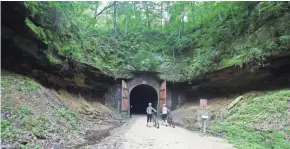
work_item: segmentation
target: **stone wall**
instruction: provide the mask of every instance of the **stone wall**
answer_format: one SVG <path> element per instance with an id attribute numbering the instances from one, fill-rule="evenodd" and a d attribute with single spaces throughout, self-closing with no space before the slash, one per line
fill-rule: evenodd
<path id="1" fill-rule="evenodd" d="M 116 84 L 110 87 L 105 95 L 105 105 L 118 110 L 119 112 L 120 108 L 120 104 L 122 96 L 121 93 L 122 93 L 121 90 L 122 89 L 121 84 Z"/>
<path id="2" fill-rule="evenodd" d="M 129 91 L 129 95 L 133 88 L 144 83 L 141 81 L 146 81 L 146 84 L 152 87 L 157 91 L 158 95 L 158 101 L 159 99 L 159 93 L 160 87 L 162 82 L 157 80 L 157 78 L 155 75 L 145 74 L 138 74 L 140 75 L 136 75 L 133 79 L 126 81 L 128 85 Z M 167 100 L 166 104 L 169 109 L 174 110 L 181 106 L 181 105 L 185 103 L 186 99 L 186 95 L 184 91 L 181 90 L 168 85 L 166 91 Z M 120 104 L 122 93 L 121 82 L 120 84 L 116 84 L 110 87 L 105 95 L 105 104 L 108 106 L 112 107 L 112 108 L 120 110 Z"/>
<path id="3" fill-rule="evenodd" d="M 178 108 L 186 102 L 186 97 L 187 99 L 186 93 L 184 91 L 179 91 L 178 94 L 177 102 L 178 100 L 176 108 Z"/>
<path id="4" fill-rule="evenodd" d="M 142 81 L 146 81 L 146 84 L 154 88 L 157 92 L 159 95 L 159 91 L 161 83 L 157 80 L 155 75 L 151 74 L 139 74 L 137 75 L 127 82 L 128 84 L 129 89 L 129 93 L 131 92 L 133 88 L 143 83 L 142 82 Z"/>
<path id="5" fill-rule="evenodd" d="M 185 103 L 186 99 L 186 93 L 182 91 L 175 88 L 167 87 L 167 107 L 172 110 L 175 110 L 176 109 Z"/>

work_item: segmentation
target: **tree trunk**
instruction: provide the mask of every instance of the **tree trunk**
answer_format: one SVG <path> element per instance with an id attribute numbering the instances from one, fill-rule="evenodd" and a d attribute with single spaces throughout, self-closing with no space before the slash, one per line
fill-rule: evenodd
<path id="1" fill-rule="evenodd" d="M 181 37 L 183 35 L 184 31 L 184 14 L 182 15 L 181 26 Z"/>
<path id="2" fill-rule="evenodd" d="M 175 62 L 175 51 L 173 47 L 173 59 Z"/>
<path id="3" fill-rule="evenodd" d="M 161 31 L 163 28 L 163 3 L 161 1 Z"/>
<path id="4" fill-rule="evenodd" d="M 126 27 L 125 32 L 126 34 L 128 30 L 128 26 L 129 14 L 127 10 L 126 14 Z M 127 9 L 127 7 L 125 8 Z"/>
<path id="5" fill-rule="evenodd" d="M 148 30 L 150 28 L 150 24 L 149 15 L 148 3 L 146 1 L 145 3 L 145 10 L 147 22 L 147 24 Z"/>
<path id="6" fill-rule="evenodd" d="M 195 2 L 191 2 L 190 4 L 191 8 L 191 12 L 193 17 L 193 20 L 196 20 L 194 18 L 194 14 L 193 16 L 195 10 L 194 9 L 194 4 L 193 3 Z M 195 22 L 196 21 L 194 21 L 194 22 Z"/>
<path id="7" fill-rule="evenodd" d="M 117 28 L 116 15 L 117 1 L 114 1 L 114 29 L 116 35 L 117 33 Z"/>
<path id="8" fill-rule="evenodd" d="M 166 5 L 167 3 L 166 10 L 169 15 L 171 14 L 170 7 L 170 2 L 168 1 L 167 0 Z M 166 18 L 164 25 L 166 29 L 168 26 L 171 26 L 169 24 L 169 20 L 171 19 Z"/>
<path id="9" fill-rule="evenodd" d="M 132 3 L 133 3 L 134 10 L 136 10 L 136 2 L 133 1 Z"/>
<path id="10" fill-rule="evenodd" d="M 180 25 L 178 32 L 178 39 L 181 39 L 181 27 Z"/>
<path id="11" fill-rule="evenodd" d="M 183 34 L 184 28 L 184 5 L 182 2 L 181 16 L 181 21 L 179 31 L 179 38 L 180 40 Z"/>
<path id="12" fill-rule="evenodd" d="M 235 20 L 234 13 L 233 14 L 233 9 L 231 7 L 231 11 L 232 15 L 234 21 Z M 260 14 L 260 11 L 259 12 Z M 260 18 L 260 15 L 259 16 Z"/>
<path id="13" fill-rule="evenodd" d="M 222 20 L 222 16 L 220 11 L 218 14 L 218 15 L 220 22 Z"/>
<path id="14" fill-rule="evenodd" d="M 128 29 L 128 16 L 127 14 L 126 21 L 126 26 L 125 33 L 127 33 Z"/>

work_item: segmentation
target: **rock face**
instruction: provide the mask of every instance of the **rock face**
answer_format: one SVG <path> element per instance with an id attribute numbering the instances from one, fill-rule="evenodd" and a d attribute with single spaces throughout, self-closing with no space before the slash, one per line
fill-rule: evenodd
<path id="1" fill-rule="evenodd" d="M 3 2 L 1 6 L 2 10 L 2 23 L 1 27 L 2 55 L 1 59 L 2 67 L 8 70 L 35 78 L 45 86 L 57 89 L 64 88 L 71 92 L 78 93 L 91 97 L 88 99 L 99 99 L 103 103 L 118 109 L 121 92 L 120 91 L 121 79 L 116 79 L 107 76 L 96 66 L 78 62 L 76 60 L 56 55 L 50 55 L 44 52 L 47 47 L 47 44 L 37 39 L 25 24 L 25 20 L 27 16 L 27 12 L 22 2 Z M 290 86 L 290 53 L 288 52 L 266 59 L 263 65 L 254 67 L 240 67 L 234 66 L 228 67 L 199 76 L 191 80 L 184 82 L 167 82 L 167 100 L 171 109 L 176 109 L 187 100 L 197 100 L 202 97 L 205 98 L 222 94 L 243 92 L 249 90 L 257 90 L 272 89 Z M 250 41 L 254 41 L 258 40 L 264 42 L 268 38 L 272 37 L 272 34 L 277 33 L 279 34 L 290 25 L 286 23 L 282 24 L 277 23 L 281 19 L 285 19 L 289 18 L 290 14 L 285 14 L 275 22 L 269 26 L 265 25 L 261 25 L 251 37 Z M 129 85 L 131 90 L 143 80 L 147 80 L 155 90 L 159 93 L 159 89 L 162 82 L 159 78 L 158 74 L 154 76 L 147 73 L 141 72 L 129 80 L 124 79 Z M 134 72 L 135 70 L 129 66 L 125 68 Z M 276 24 L 279 28 L 273 28 Z M 272 28 L 268 32 L 267 28 Z M 236 44 L 241 44 L 238 40 Z"/>
<path id="2" fill-rule="evenodd" d="M 110 107 L 120 110 L 120 108 L 121 108 L 119 103 L 120 103 L 122 97 L 122 93 L 121 92 L 122 88 L 120 84 L 116 84 L 118 85 L 114 85 L 110 87 L 105 95 L 105 104 Z"/>
<path id="3" fill-rule="evenodd" d="M 247 67 L 238 67 L 234 66 L 222 69 L 217 71 L 211 72 L 201 76 L 197 77 L 190 81 L 192 83 L 185 82 L 177 83 L 177 85 L 187 91 L 188 100 L 198 100 L 201 98 L 209 98 L 213 96 L 218 96 L 227 94 L 240 93 L 253 90 L 268 90 L 280 88 L 285 88 L 290 87 L 290 53 L 284 53 L 274 57 L 268 58 L 263 66 L 253 68 Z"/>
<path id="4" fill-rule="evenodd" d="M 113 78 L 105 75 L 97 67 L 75 61 L 75 60 L 59 56 L 55 58 L 50 58 L 55 56 L 48 55 L 44 52 L 47 47 L 47 45 L 34 37 L 25 24 L 26 14 L 26 10 L 21 2 L 6 2 L 1 4 L 3 13 L 1 29 L 2 31 L 1 37 L 2 45 L 2 68 L 35 78 L 41 83 L 47 87 L 52 87 L 56 89 L 63 88 L 75 93 L 79 93 L 93 97 L 97 96 L 102 97 L 104 92 L 112 85 L 120 82 Z"/>

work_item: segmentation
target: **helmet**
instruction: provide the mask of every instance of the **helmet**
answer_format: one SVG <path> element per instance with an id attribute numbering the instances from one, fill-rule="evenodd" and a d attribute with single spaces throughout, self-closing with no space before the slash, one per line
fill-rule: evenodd
<path id="1" fill-rule="evenodd" d="M 153 104 L 150 103 L 147 105 L 151 106 Z"/>

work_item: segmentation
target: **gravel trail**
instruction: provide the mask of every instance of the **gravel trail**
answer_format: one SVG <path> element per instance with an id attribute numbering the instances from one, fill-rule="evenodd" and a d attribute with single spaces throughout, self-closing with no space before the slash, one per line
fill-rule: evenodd
<path id="1" fill-rule="evenodd" d="M 159 129 L 152 127 L 146 127 L 146 116 L 133 116 L 127 123 L 120 127 L 113 130 L 111 135 L 103 140 L 98 144 L 93 145 L 84 147 L 81 149 L 234 149 L 233 145 L 229 144 L 225 140 L 218 138 L 205 136 L 201 136 L 201 135 L 184 129 L 179 127 L 171 128 L 173 127 L 168 127 L 161 125 Z"/>

